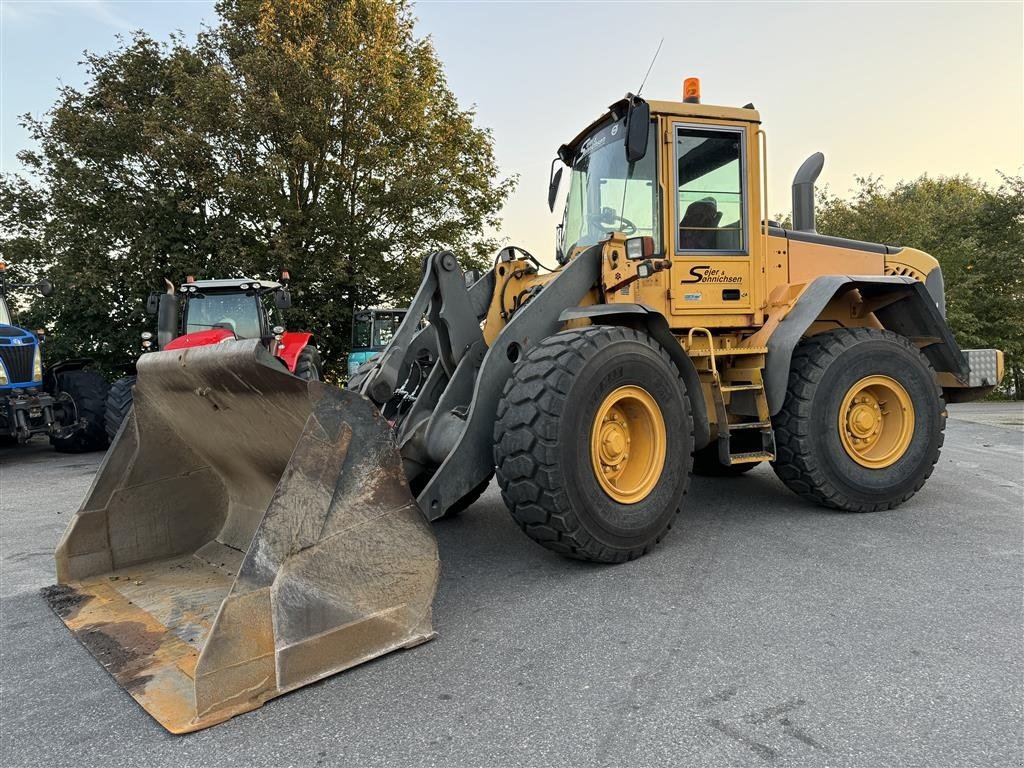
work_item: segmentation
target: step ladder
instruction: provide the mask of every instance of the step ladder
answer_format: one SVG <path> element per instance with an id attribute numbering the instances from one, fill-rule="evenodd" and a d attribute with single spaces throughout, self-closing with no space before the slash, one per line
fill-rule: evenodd
<path id="1" fill-rule="evenodd" d="M 715 407 L 718 430 L 718 449 L 720 462 L 726 466 L 775 460 L 775 443 L 763 377 L 764 356 L 767 352 L 767 347 L 733 347 L 716 349 L 711 332 L 705 328 L 691 328 L 687 338 L 687 354 L 695 361 L 700 381 L 710 388 Z M 757 416 L 754 420 L 730 422 L 725 399 L 726 394 L 752 392 L 756 406 Z M 760 436 L 759 450 L 732 452 L 732 437 L 737 434 L 749 434 L 748 430 L 757 430 Z M 718 358 L 731 357 L 734 363 L 727 368 L 726 379 L 719 371 Z M 694 333 L 705 336 L 707 346 L 694 346 Z M 752 358 L 749 365 L 744 366 L 745 358 Z"/>

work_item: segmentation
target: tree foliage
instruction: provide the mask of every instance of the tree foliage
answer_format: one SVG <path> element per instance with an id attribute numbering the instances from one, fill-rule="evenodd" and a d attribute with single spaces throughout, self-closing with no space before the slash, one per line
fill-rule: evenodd
<path id="1" fill-rule="evenodd" d="M 934 178 L 924 177 L 887 188 L 876 178 L 860 178 L 852 199 L 842 199 L 824 190 L 817 203 L 817 229 L 824 233 L 863 240 L 914 247 L 929 253 L 941 263 L 945 284 L 948 320 L 962 348 L 996 347 L 1005 351 L 1009 374 L 1004 384 L 1013 383 L 1018 397 L 1024 396 L 1024 178 L 1006 176 L 996 190 L 968 177 Z"/>
<path id="2" fill-rule="evenodd" d="M 449 247 L 475 267 L 497 246 L 486 237 L 515 181 L 499 178 L 490 132 L 475 125 L 473 111 L 460 108 L 429 40 L 415 37 L 408 0 L 222 0 L 217 7 L 219 23 L 190 43 L 178 37 L 163 45 L 139 31 L 107 55 L 86 55 L 88 83 L 83 89 L 61 88 L 50 112 L 43 119 L 24 118 L 39 149 L 22 153 L 23 172 L 0 182 L 0 252 L 24 274 L 49 278 L 59 289 L 49 300 L 34 300 L 23 322 L 45 324 L 51 331 L 49 357 L 90 354 L 108 366 L 133 358 L 139 334 L 152 323 L 143 313 L 145 295 L 163 285 L 163 278 L 245 276 L 274 279 L 283 268 L 290 271 L 297 298 L 288 325 L 313 330 L 331 368 L 342 368 L 354 308 L 407 302 L 418 281 L 420 263 L 428 252 Z"/>

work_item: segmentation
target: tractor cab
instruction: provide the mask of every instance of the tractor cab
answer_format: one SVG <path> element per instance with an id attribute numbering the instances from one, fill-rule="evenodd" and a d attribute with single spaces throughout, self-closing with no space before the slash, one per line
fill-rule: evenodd
<path id="1" fill-rule="evenodd" d="M 248 277 L 198 280 L 190 276 L 175 289 L 169 281 L 167 292 L 151 294 L 147 303 L 147 312 L 157 315 L 157 333 L 154 345 L 153 333 L 142 333 L 142 351 L 177 350 L 211 345 L 241 339 L 257 339 L 294 374 L 304 378 L 320 379 L 320 354 L 312 344 L 312 333 L 286 331 L 282 324 L 281 311 L 292 307 L 288 273 L 283 271 L 281 281 L 263 280 Z"/>
<path id="2" fill-rule="evenodd" d="M 406 309 L 387 308 L 385 309 L 367 309 L 356 312 L 353 319 L 351 350 L 348 359 L 348 376 L 353 376 L 360 366 L 379 353 L 390 343 L 406 314 Z"/>
<path id="3" fill-rule="evenodd" d="M 190 278 L 177 288 L 182 300 L 180 327 L 181 335 L 161 345 L 165 350 L 204 345 L 230 339 L 262 339 L 268 341 L 279 335 L 279 310 L 290 305 L 290 297 L 284 284 L 274 281 L 263 281 L 247 278 L 196 280 Z"/>
<path id="4" fill-rule="evenodd" d="M 280 281 L 254 279 L 249 277 L 197 280 L 191 276 L 177 287 L 165 278 L 167 291 L 150 293 L 146 303 L 146 312 L 157 317 L 157 332 L 145 331 L 141 334 L 142 353 L 184 350 L 215 345 L 236 340 L 256 339 L 291 374 L 301 379 L 318 381 L 322 379 L 321 357 L 311 333 L 284 330 L 280 311 L 291 307 L 288 272 L 283 272 Z M 111 384 L 105 405 L 104 423 L 107 435 L 113 440 L 133 405 L 136 371 L 132 370 Z"/>

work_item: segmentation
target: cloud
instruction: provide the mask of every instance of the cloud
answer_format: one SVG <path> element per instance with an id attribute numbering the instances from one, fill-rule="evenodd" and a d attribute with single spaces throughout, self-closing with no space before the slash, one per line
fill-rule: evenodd
<path id="1" fill-rule="evenodd" d="M 122 30 L 130 30 L 138 25 L 133 25 L 113 10 L 113 3 L 107 2 L 103 0 L 88 0 L 85 2 L 77 3 L 85 13 L 108 26 Z"/>
<path id="2" fill-rule="evenodd" d="M 0 16 L 5 24 L 30 24 L 63 15 L 80 14 L 104 25 L 120 31 L 128 31 L 138 26 L 131 23 L 115 10 L 116 3 L 105 0 L 3 0 L 0 4 Z"/>
<path id="3" fill-rule="evenodd" d="M 53 4 L 38 2 L 17 2 L 13 0 L 0 3 L 0 15 L 5 23 L 31 22 L 41 18 L 54 15 L 57 7 Z"/>

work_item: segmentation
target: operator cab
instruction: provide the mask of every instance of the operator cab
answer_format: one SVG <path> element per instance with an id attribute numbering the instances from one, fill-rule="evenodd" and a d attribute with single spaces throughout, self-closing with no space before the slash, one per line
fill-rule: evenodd
<path id="1" fill-rule="evenodd" d="M 406 313 L 404 309 L 372 309 L 356 312 L 354 319 L 352 333 L 352 349 L 380 351 L 390 343 Z"/>
<path id="2" fill-rule="evenodd" d="M 182 316 L 182 334 L 186 335 L 218 328 L 231 331 L 237 339 L 266 338 L 274 334 L 269 321 L 274 315 L 274 308 L 283 308 L 288 303 L 285 285 L 279 282 L 249 278 L 190 280 L 180 285 L 179 290 L 185 301 Z M 276 298 L 270 301 L 271 294 Z"/>
<path id="3" fill-rule="evenodd" d="M 638 96 L 629 95 L 609 107 L 609 111 L 558 150 L 558 158 L 569 170 L 569 185 L 557 240 L 563 261 L 576 250 L 599 243 L 613 231 L 629 237 L 652 237 L 656 255 L 669 251 L 742 254 L 747 250 L 745 218 L 748 214 L 746 133 L 753 124 L 755 133 L 760 116 L 752 107 L 738 108 L 707 106 L 696 101 L 648 103 Z M 630 122 L 640 104 L 645 107 L 643 117 L 649 125 L 643 155 L 630 162 L 627 134 Z M 673 216 L 668 216 L 669 198 L 662 202 L 659 180 L 662 165 L 668 165 L 674 185 Z M 549 201 L 553 205 L 562 169 L 552 177 Z M 664 130 L 665 142 L 658 142 L 659 126 Z M 671 233 L 675 242 L 665 242 L 664 232 Z"/>
<path id="4" fill-rule="evenodd" d="M 378 354 L 391 342 L 406 314 L 406 309 L 388 308 L 384 309 L 369 309 L 357 311 L 353 316 L 351 349 L 348 357 L 347 368 L 350 377 L 355 375 L 359 367 Z"/>
<path id="5" fill-rule="evenodd" d="M 758 219 L 763 204 L 759 150 L 760 116 L 751 104 L 740 108 L 699 103 L 699 83 L 692 79 L 685 84 L 683 102 L 647 101 L 630 93 L 558 150 L 557 159 L 565 166 L 554 171 L 549 186 L 549 205 L 553 208 L 563 169 L 569 176 L 562 221 L 557 230 L 557 258 L 563 264 L 583 250 L 607 240 L 613 233 L 627 238 L 627 259 L 651 259 L 662 266 L 652 274 L 648 269 L 633 287 L 615 292 L 618 301 L 657 306 L 669 296 L 669 318 L 701 315 L 703 325 L 741 327 L 759 322 L 766 292 L 760 261 L 767 250 L 766 235 Z"/>

